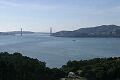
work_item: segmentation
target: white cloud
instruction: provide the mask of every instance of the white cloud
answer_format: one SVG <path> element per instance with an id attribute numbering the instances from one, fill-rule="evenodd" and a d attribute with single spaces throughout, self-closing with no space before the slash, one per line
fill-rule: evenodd
<path id="1" fill-rule="evenodd" d="M 86 10 L 82 12 L 85 13 L 96 15 L 107 15 L 105 16 L 113 15 L 120 14 L 120 6 L 115 6 L 111 7 L 102 9 L 98 9 L 94 8 L 96 9 L 93 8 L 83 9 Z"/>
<path id="2" fill-rule="evenodd" d="M 115 12 L 120 13 L 120 6 L 115 6 L 117 7 L 114 7 L 110 10 L 113 12 Z"/>
<path id="3" fill-rule="evenodd" d="M 59 8 L 60 8 L 60 6 L 54 5 L 49 5 L 43 4 L 45 5 L 41 4 L 37 4 L 33 3 L 35 4 L 29 3 L 18 3 L 7 1 L 0 1 L 0 5 L 7 7 L 5 6 L 10 7 L 14 8 L 12 7 L 25 10 L 55 10 Z"/>
<path id="4" fill-rule="evenodd" d="M 0 1 L 0 4 L 6 6 L 19 7 L 21 4 L 11 2 L 5 1 Z"/>

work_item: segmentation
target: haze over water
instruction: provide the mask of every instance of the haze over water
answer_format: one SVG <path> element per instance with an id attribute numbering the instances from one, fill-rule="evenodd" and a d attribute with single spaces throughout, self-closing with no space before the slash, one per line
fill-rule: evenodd
<path id="1" fill-rule="evenodd" d="M 20 52 L 24 54 L 22 55 L 28 56 L 34 58 L 36 58 L 47 63 L 47 66 L 52 67 L 60 67 L 65 64 L 68 60 L 76 60 L 87 59 L 99 57 L 109 57 L 120 56 L 120 38 L 67 38 L 55 37 L 51 37 L 47 34 L 30 34 L 26 35 L 23 35 L 21 38 L 20 35 L 12 36 L 0 36 L 0 51 L 5 51 L 13 53 L 14 52 Z"/>

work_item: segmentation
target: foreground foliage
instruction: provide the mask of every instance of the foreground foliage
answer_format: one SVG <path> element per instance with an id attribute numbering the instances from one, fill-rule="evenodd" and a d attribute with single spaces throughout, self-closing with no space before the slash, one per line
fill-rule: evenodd
<path id="1" fill-rule="evenodd" d="M 8 54 L 10 53 L 5 52 L 1 52 L 0 55 L 0 80 L 60 80 L 58 79 L 63 78 L 68 75 L 65 74 L 71 72 L 75 72 L 77 76 L 86 77 L 87 79 L 88 80 L 120 80 L 120 57 L 108 58 L 97 58 L 89 60 L 72 61 L 68 61 L 67 64 L 62 66 L 63 67 L 59 69 L 57 68 L 50 68 L 46 67 L 46 63 L 44 62 L 42 62 L 37 59 L 30 58 L 26 56 L 22 56 L 22 54 L 18 53 Z"/>
<path id="2" fill-rule="evenodd" d="M 55 68 L 51 69 L 47 67 L 46 68 L 46 63 L 44 62 L 42 62 L 36 59 L 30 58 L 25 56 L 21 56 L 23 55 L 19 53 L 10 54 L 6 52 L 1 52 L 0 55 L 0 80 L 57 80 L 65 76 L 65 73 L 60 69 Z"/>
<path id="3" fill-rule="evenodd" d="M 76 73 L 76 75 L 78 70 L 79 70 L 83 71 L 80 73 L 80 76 L 85 77 L 89 80 L 120 80 L 120 57 L 116 57 L 112 58 L 113 57 L 109 58 L 97 58 L 89 60 L 72 61 L 70 61 L 65 65 L 61 68 L 66 72 L 68 72 L 72 71 Z"/>

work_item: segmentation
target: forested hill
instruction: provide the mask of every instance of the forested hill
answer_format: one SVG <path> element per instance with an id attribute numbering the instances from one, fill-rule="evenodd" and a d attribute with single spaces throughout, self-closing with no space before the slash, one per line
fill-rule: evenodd
<path id="1" fill-rule="evenodd" d="M 70 72 L 70 71 L 74 72 L 78 74 L 78 72 L 81 77 L 86 77 L 87 79 L 88 80 L 120 80 L 120 57 L 116 57 L 112 58 L 112 57 L 110 58 L 96 58 L 88 60 L 73 61 L 69 61 L 67 64 L 62 67 L 62 69 L 66 72 Z"/>
<path id="2" fill-rule="evenodd" d="M 46 68 L 46 63 L 44 62 L 42 62 L 36 59 L 30 58 L 25 56 L 21 56 L 23 55 L 19 53 L 10 54 L 6 52 L 1 52 L 0 55 L 0 80 L 58 80 L 66 75 L 65 74 L 61 69 L 59 69 L 55 68 L 51 69 L 47 67 Z"/>
<path id="3" fill-rule="evenodd" d="M 93 27 L 85 28 L 81 28 L 77 30 L 71 31 L 63 31 L 57 32 L 52 34 L 52 36 L 61 37 L 120 37 L 120 26 L 114 25 L 100 25 L 102 26 Z"/>
<path id="4" fill-rule="evenodd" d="M 20 53 L 16 53 L 10 54 L 6 52 L 1 52 L 0 55 L 0 80 L 60 80 L 61 78 L 65 78 L 69 72 L 73 72 L 78 76 L 84 77 L 88 80 L 120 80 L 120 57 L 110 58 L 97 58 L 89 60 L 72 61 L 68 61 L 67 64 L 62 66 L 63 67 L 59 69 L 57 68 L 50 68 L 46 67 L 46 63 L 44 62 L 42 62 L 37 59 L 30 58 L 26 56 L 22 56 L 22 54 Z M 79 78 L 78 80 L 80 80 Z"/>

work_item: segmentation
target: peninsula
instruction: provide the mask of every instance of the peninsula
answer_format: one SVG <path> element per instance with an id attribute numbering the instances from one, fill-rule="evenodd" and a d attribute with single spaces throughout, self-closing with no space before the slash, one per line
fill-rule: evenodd
<path id="1" fill-rule="evenodd" d="M 52 36 L 59 37 L 120 37 L 120 26 L 114 25 L 100 25 L 102 26 L 93 27 L 85 28 L 81 28 L 77 30 L 71 31 L 63 31 L 57 32 L 52 34 Z"/>
<path id="2" fill-rule="evenodd" d="M 21 34 L 21 31 L 13 31 L 9 32 L 0 32 L 0 35 L 12 35 Z M 33 34 L 35 32 L 27 31 L 22 31 L 23 34 Z"/>

